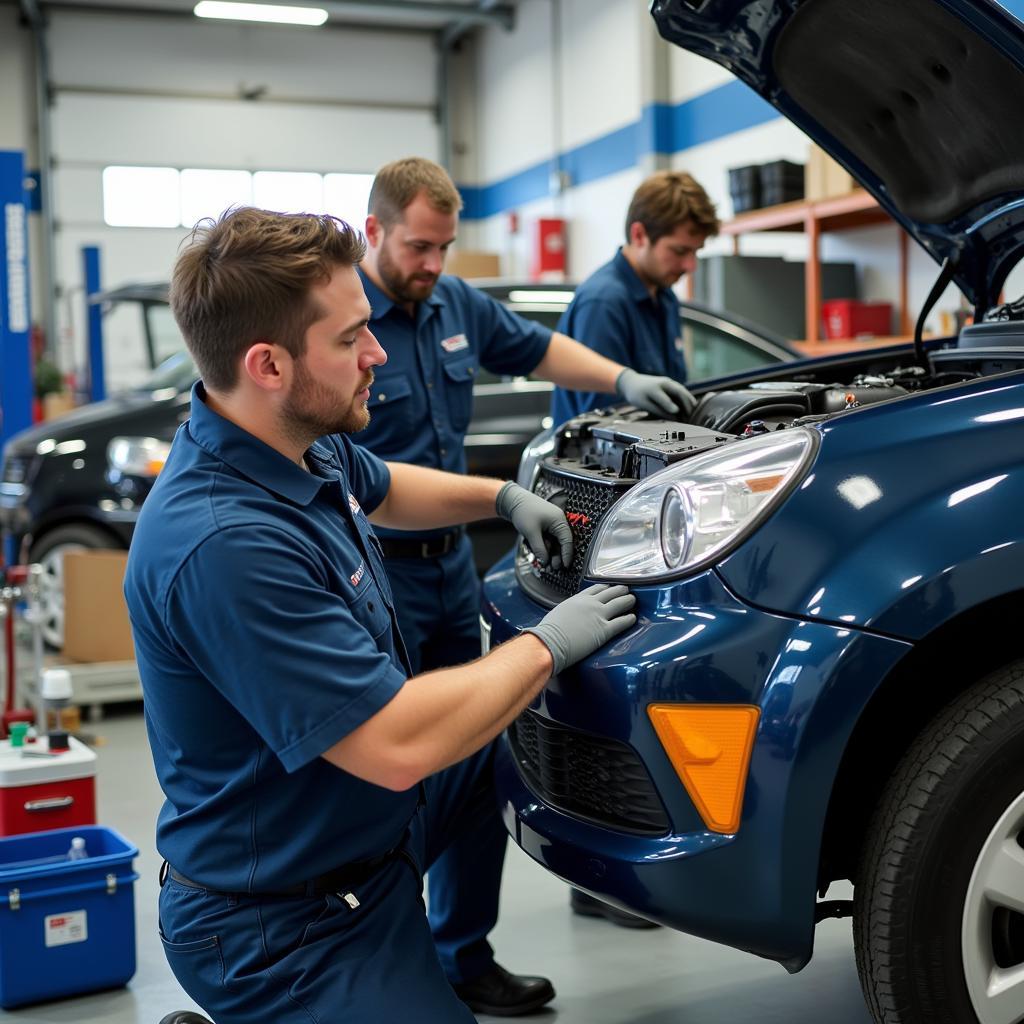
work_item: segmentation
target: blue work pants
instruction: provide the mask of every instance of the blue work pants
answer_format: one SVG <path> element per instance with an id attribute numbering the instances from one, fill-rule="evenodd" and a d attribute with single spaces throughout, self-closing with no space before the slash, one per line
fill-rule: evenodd
<path id="1" fill-rule="evenodd" d="M 480 657 L 480 588 L 469 539 L 464 536 L 455 550 L 436 559 L 387 559 L 385 564 L 392 587 L 399 626 L 407 648 L 414 674 L 465 663 Z M 429 898 L 429 922 L 444 969 L 451 981 L 467 981 L 490 965 L 480 968 L 478 952 L 482 928 L 481 907 L 494 912 L 488 930 L 497 920 L 498 891 L 505 848 L 504 834 L 481 848 L 474 839 L 453 843 L 432 865 L 427 879 Z"/>
<path id="2" fill-rule="evenodd" d="M 412 821 L 400 856 L 392 857 L 370 880 L 351 891 L 359 905 L 352 908 L 344 893 L 292 898 L 240 897 L 193 888 L 168 878 L 160 893 L 160 931 L 168 962 L 183 989 L 219 1024 L 312 1024 L 316 1022 L 372 1024 L 472 1024 L 474 1017 L 453 993 L 424 912 L 421 877 L 451 846 L 504 851 L 505 837 L 493 791 L 494 744 L 425 781 L 426 801 Z M 454 963 L 447 965 L 449 975 L 465 970 L 467 978 L 488 968 L 493 955 L 485 936 L 495 921 L 502 858 L 490 855 L 487 881 L 493 904 L 463 908 L 464 940 Z"/>

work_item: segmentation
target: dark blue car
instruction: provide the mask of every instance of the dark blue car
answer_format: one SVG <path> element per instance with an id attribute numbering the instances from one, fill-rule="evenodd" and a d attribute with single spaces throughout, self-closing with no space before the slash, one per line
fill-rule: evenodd
<path id="1" fill-rule="evenodd" d="M 498 781 L 505 820 L 514 840 L 545 868 L 597 897 L 666 925 L 802 969 L 812 957 L 816 921 L 852 914 L 858 965 L 868 1005 L 879 1024 L 1018 1024 L 1024 1013 L 1024 308 L 1000 299 L 1008 273 L 1024 253 L 1024 26 L 986 0 L 654 0 L 652 13 L 663 36 L 729 68 L 840 160 L 937 261 L 936 284 L 921 313 L 916 345 L 794 364 L 701 387 L 698 408 L 683 422 L 660 421 L 626 406 L 571 419 L 526 452 L 519 481 L 565 508 L 578 544 L 574 563 L 554 573 L 521 543 L 485 579 L 484 642 L 501 643 L 590 581 L 626 582 L 637 595 L 638 625 L 592 657 L 556 678 L 508 731 Z M 975 323 L 955 338 L 922 343 L 919 326 L 951 280 L 973 305 Z M 827 900 L 832 881 L 853 881 L 853 900 Z"/>

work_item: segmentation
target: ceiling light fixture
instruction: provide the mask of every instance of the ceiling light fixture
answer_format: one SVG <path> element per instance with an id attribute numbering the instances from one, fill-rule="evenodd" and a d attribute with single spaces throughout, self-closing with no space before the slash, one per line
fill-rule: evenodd
<path id="1" fill-rule="evenodd" d="M 328 15 L 326 10 L 318 8 L 242 2 L 229 2 L 229 0 L 199 0 L 194 9 L 194 14 L 199 17 L 215 19 L 249 21 L 316 26 L 322 25 L 327 19 Z"/>

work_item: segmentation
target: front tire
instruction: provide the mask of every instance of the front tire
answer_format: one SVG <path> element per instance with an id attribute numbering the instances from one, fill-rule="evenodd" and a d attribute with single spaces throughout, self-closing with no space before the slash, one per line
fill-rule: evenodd
<path id="1" fill-rule="evenodd" d="M 867 1003 L 877 1024 L 1018 1024 L 1024 1020 L 1024 662 L 1015 662 L 978 682 L 938 715 L 917 739 L 890 780 L 866 837 L 858 872 L 854 904 L 854 935 L 858 970 Z"/>

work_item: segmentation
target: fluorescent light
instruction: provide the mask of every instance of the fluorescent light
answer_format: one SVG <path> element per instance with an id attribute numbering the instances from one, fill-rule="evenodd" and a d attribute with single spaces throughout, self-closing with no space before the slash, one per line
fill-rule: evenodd
<path id="1" fill-rule="evenodd" d="M 511 290 L 507 300 L 514 303 L 523 302 L 529 302 L 551 304 L 568 304 L 574 298 L 574 292 L 570 290 L 546 290 L 534 289 L 524 290 Z"/>
<path id="2" fill-rule="evenodd" d="M 229 2 L 229 0 L 199 0 L 194 9 L 194 14 L 199 17 L 217 19 L 251 21 L 317 26 L 323 24 L 327 19 L 328 15 L 326 10 L 318 8 L 239 2 Z"/>

